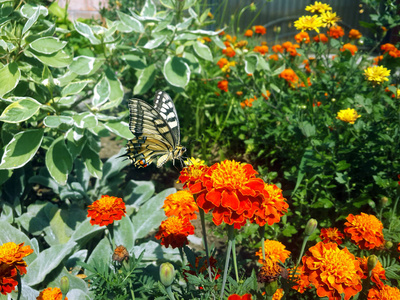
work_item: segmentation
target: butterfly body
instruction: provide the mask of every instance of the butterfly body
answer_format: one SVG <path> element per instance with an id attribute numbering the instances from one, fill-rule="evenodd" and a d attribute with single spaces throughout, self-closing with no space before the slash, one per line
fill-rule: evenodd
<path id="1" fill-rule="evenodd" d="M 157 91 L 156 94 L 153 107 L 143 100 L 137 99 L 133 99 L 129 100 L 130 120 L 129 127 L 135 138 L 128 142 L 126 147 L 127 155 L 136 167 L 145 167 L 156 160 L 158 169 L 169 160 L 181 159 L 182 155 L 187 149 L 180 145 L 180 131 L 179 122 L 175 107 L 171 98 L 164 91 Z"/>

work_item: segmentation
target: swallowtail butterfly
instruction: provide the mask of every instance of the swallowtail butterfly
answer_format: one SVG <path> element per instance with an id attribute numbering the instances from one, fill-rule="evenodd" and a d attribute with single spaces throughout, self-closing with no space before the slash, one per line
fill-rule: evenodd
<path id="1" fill-rule="evenodd" d="M 126 146 L 127 151 L 126 155 L 136 167 L 146 167 L 156 159 L 158 169 L 162 166 L 169 160 L 182 159 L 181 157 L 186 150 L 186 148 L 180 145 L 180 129 L 178 117 L 174 104 L 170 96 L 166 92 L 160 91 L 156 91 L 154 102 L 154 108 L 143 100 L 135 99 L 131 99 L 128 104 L 130 113 L 130 121 L 129 125 L 130 131 L 134 134 L 135 138 L 129 141 Z"/>

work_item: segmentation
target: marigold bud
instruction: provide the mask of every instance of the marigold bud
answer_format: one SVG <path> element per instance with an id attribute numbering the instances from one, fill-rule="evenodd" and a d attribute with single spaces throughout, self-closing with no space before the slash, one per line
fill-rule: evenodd
<path id="1" fill-rule="evenodd" d="M 391 241 L 387 241 L 385 244 L 385 248 L 389 250 L 390 249 L 393 247 L 393 243 Z"/>
<path id="2" fill-rule="evenodd" d="M 381 203 L 382 207 L 386 207 L 388 203 L 388 199 L 389 200 L 387 197 L 383 196 L 382 198 L 381 196 Z"/>
<path id="3" fill-rule="evenodd" d="M 172 264 L 167 262 L 160 265 L 160 281 L 161 281 L 163 285 L 167 287 L 171 285 L 175 277 L 175 270 L 173 265 Z"/>
<path id="4" fill-rule="evenodd" d="M 375 255 L 370 255 L 368 258 L 367 264 L 368 270 L 368 271 L 369 277 L 371 273 L 373 269 L 374 269 L 378 262 L 378 257 Z"/>
<path id="5" fill-rule="evenodd" d="M 63 295 L 66 295 L 68 293 L 70 286 L 69 280 L 67 276 L 63 276 L 60 280 L 60 289 Z"/>
<path id="6" fill-rule="evenodd" d="M 307 223 L 305 230 L 305 235 L 308 236 L 312 235 L 314 232 L 318 224 L 318 222 L 314 219 L 310 219 Z"/>

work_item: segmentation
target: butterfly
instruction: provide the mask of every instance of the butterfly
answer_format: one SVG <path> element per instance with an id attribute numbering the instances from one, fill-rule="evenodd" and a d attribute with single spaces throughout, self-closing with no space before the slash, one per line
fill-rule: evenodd
<path id="1" fill-rule="evenodd" d="M 143 100 L 137 99 L 131 99 L 128 104 L 130 113 L 129 129 L 134 134 L 135 138 L 129 141 L 126 146 L 127 153 L 125 154 L 136 167 L 146 167 L 155 160 L 157 160 L 156 164 L 159 169 L 162 166 L 169 160 L 175 161 L 175 159 L 180 159 L 182 163 L 182 155 L 187 149 L 180 145 L 180 129 L 178 117 L 174 104 L 170 96 L 165 91 L 156 91 L 153 107 Z"/>

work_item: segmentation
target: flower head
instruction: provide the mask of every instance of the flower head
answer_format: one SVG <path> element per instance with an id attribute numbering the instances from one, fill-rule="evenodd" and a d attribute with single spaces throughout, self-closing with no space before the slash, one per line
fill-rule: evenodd
<path id="1" fill-rule="evenodd" d="M 231 47 L 226 47 L 226 48 L 222 50 L 223 54 L 224 54 L 229 57 L 234 57 L 236 54 L 235 50 Z"/>
<path id="2" fill-rule="evenodd" d="M 325 34 L 321 33 L 322 34 L 319 34 L 313 37 L 314 41 L 317 42 L 327 43 L 328 42 L 328 38 Z"/>
<path id="3" fill-rule="evenodd" d="M 316 2 L 312 5 L 307 6 L 305 9 L 306 11 L 310 11 L 312 13 L 316 13 L 314 12 L 321 13 L 322 13 L 326 11 L 331 11 L 332 9 L 329 5 L 318 1 L 314 1 Z"/>
<path id="4" fill-rule="evenodd" d="M 351 29 L 349 32 L 349 38 L 352 39 L 359 39 L 363 36 L 362 35 L 357 29 Z"/>
<path id="5" fill-rule="evenodd" d="M 281 242 L 273 240 L 268 240 L 268 239 L 264 241 L 264 247 L 266 260 L 270 260 L 274 262 L 280 262 L 284 263 L 291 253 L 290 251 L 286 250 L 286 246 L 281 243 Z M 262 249 L 260 248 L 256 253 L 256 254 L 259 258 L 258 262 L 262 264 L 263 262 Z"/>
<path id="6" fill-rule="evenodd" d="M 346 43 L 346 45 L 345 43 L 341 49 L 340 47 L 340 51 L 343 52 L 347 50 L 351 52 L 352 55 L 356 55 L 355 54 L 358 50 L 357 46 L 350 43 Z"/>
<path id="7" fill-rule="evenodd" d="M 218 88 L 222 91 L 228 92 L 228 81 L 226 80 L 221 80 L 223 81 L 219 81 L 217 85 Z"/>
<path id="8" fill-rule="evenodd" d="M 253 31 L 249 29 L 245 31 L 247 32 L 244 33 L 244 36 L 248 37 L 252 37 L 253 33 Z"/>
<path id="9" fill-rule="evenodd" d="M 292 69 L 286 69 L 280 73 L 278 77 L 285 79 L 288 83 L 292 86 L 296 85 L 299 81 L 299 77 L 296 74 Z"/>
<path id="10" fill-rule="evenodd" d="M 195 276 L 206 273 L 208 268 L 208 263 L 206 257 L 196 257 L 195 262 L 195 267 L 193 267 L 189 262 L 188 266 L 190 269 L 189 271 L 185 270 L 183 271 L 183 275 L 186 281 L 187 275 L 187 274 L 191 274 Z M 222 271 L 217 266 L 217 261 L 213 256 L 209 256 L 209 260 L 211 268 L 212 277 L 216 280 L 217 279 L 221 276 Z"/>
<path id="11" fill-rule="evenodd" d="M 0 293 L 4 295 L 8 295 L 7 294 L 12 292 L 18 284 L 17 278 L 17 274 L 18 274 L 17 270 L 14 266 L 1 262 L 0 263 Z"/>
<path id="12" fill-rule="evenodd" d="M 190 220 L 196 219 L 197 217 L 195 213 L 199 211 L 198 207 L 195 201 L 193 196 L 190 192 L 186 190 L 182 190 L 175 193 L 171 194 L 165 199 L 164 203 L 163 208 L 167 217 L 173 216 L 177 216 L 182 218 L 186 218 Z"/>
<path id="13" fill-rule="evenodd" d="M 327 33 L 331 38 L 338 39 L 340 37 L 344 36 L 344 31 L 342 27 L 340 26 L 334 26 L 330 28 Z"/>
<path id="14" fill-rule="evenodd" d="M 277 280 L 280 276 L 285 277 L 287 272 L 285 268 L 281 266 L 278 262 L 269 259 L 265 259 L 267 260 L 264 260 L 257 276 L 257 281 L 261 283 L 269 283 Z"/>
<path id="15" fill-rule="evenodd" d="M 126 209 L 125 204 L 122 199 L 112 196 L 102 195 L 101 198 L 95 201 L 90 205 L 88 207 L 88 217 L 91 217 L 90 224 L 93 225 L 97 225 L 101 226 L 108 225 L 112 223 L 116 220 L 121 220 L 126 213 Z"/>
<path id="16" fill-rule="evenodd" d="M 57 287 L 52 288 L 50 287 L 47 288 L 40 292 L 39 296 L 35 299 L 40 300 L 62 300 L 62 294 L 61 290 Z M 65 299 L 67 300 L 68 298 L 66 297 Z"/>
<path id="17" fill-rule="evenodd" d="M 368 300 L 395 300 L 400 299 L 400 291 L 398 288 L 385 285 L 381 288 L 375 287 L 371 288 L 368 292 Z"/>
<path id="18" fill-rule="evenodd" d="M 353 109 L 348 108 L 345 110 L 340 110 L 338 113 L 336 118 L 342 121 L 352 124 L 354 124 L 357 119 L 361 117 L 361 115 L 357 115 L 359 114 Z"/>
<path id="19" fill-rule="evenodd" d="M 284 292 L 283 288 L 278 288 L 280 289 L 277 289 L 273 296 L 272 300 L 281 300 L 282 296 L 283 298 Z"/>
<path id="20" fill-rule="evenodd" d="M 329 11 L 325 11 L 327 12 L 323 12 L 320 16 L 323 26 L 323 27 L 327 27 L 329 28 L 336 25 L 336 23 L 340 21 L 340 17 L 337 16 L 336 13 L 333 13 Z"/>
<path id="21" fill-rule="evenodd" d="M 320 237 L 323 243 L 327 243 L 334 242 L 338 244 L 339 245 L 343 243 L 344 235 L 337 229 L 339 228 L 321 228 Z"/>
<path id="22" fill-rule="evenodd" d="M 389 80 L 388 78 L 390 75 L 390 70 L 382 66 L 376 66 L 372 67 L 368 67 L 368 68 L 364 70 L 364 76 L 365 74 L 367 80 L 375 84 L 379 85 Z"/>
<path id="23" fill-rule="evenodd" d="M 16 244 L 13 242 L 9 242 L 0 246 L 0 263 L 3 263 L 17 269 L 21 275 L 26 274 L 26 269 L 27 265 L 23 258 L 33 253 L 33 249 L 31 249 L 29 245 L 25 246 L 24 247 L 24 243 Z"/>
<path id="24" fill-rule="evenodd" d="M 252 295 L 250 294 L 245 294 L 241 296 L 237 294 L 233 294 L 229 296 L 227 300 L 252 300 Z"/>
<path id="25" fill-rule="evenodd" d="M 310 38 L 308 33 L 306 32 L 301 32 L 295 35 L 295 39 L 297 43 L 303 43 L 303 42 L 307 44 L 308 43 L 310 42 Z"/>
<path id="26" fill-rule="evenodd" d="M 376 265 L 372 270 L 371 275 L 370 277 L 371 281 L 375 283 L 377 287 L 381 288 L 385 285 L 384 284 L 380 279 L 387 280 L 385 273 L 385 269 L 383 268 L 381 263 L 378 261 Z M 356 258 L 360 261 L 360 266 L 364 273 L 364 275 L 361 279 L 366 279 L 368 276 L 368 257 L 365 257 L 361 258 Z"/>
<path id="27" fill-rule="evenodd" d="M 265 27 L 260 25 L 256 25 L 255 27 L 254 25 L 254 32 L 258 34 L 262 35 L 266 34 L 266 29 Z"/>
<path id="28" fill-rule="evenodd" d="M 325 244 L 321 242 L 310 248 L 302 259 L 301 279 L 304 286 L 314 285 L 316 289 L 318 297 L 327 297 L 330 299 L 341 299 L 344 294 L 344 299 L 347 300 L 358 293 L 362 290 L 361 279 L 363 275 L 359 261 L 349 252 L 347 248 L 340 249 L 336 243 L 329 243 Z"/>
<path id="29" fill-rule="evenodd" d="M 246 223 L 246 220 L 252 218 L 257 207 L 254 203 L 261 201 L 264 187 L 264 180 L 254 177 L 257 173 L 250 164 L 236 162 L 236 161 L 225 160 L 221 163 L 217 163 L 210 167 L 204 175 L 203 179 L 203 183 L 206 188 L 204 192 L 199 194 L 197 198 L 197 203 L 206 213 L 212 209 L 213 221 L 217 226 L 224 222 L 231 225 L 234 224 L 234 227 L 238 229 Z"/>
<path id="30" fill-rule="evenodd" d="M 225 58 L 221 58 L 217 63 L 217 65 L 221 68 L 225 66 L 225 65 L 229 63 L 229 61 Z"/>
<path id="31" fill-rule="evenodd" d="M 384 244 L 384 239 L 382 231 L 383 227 L 382 223 L 374 215 L 370 215 L 363 213 L 359 215 L 355 215 L 350 214 L 345 220 L 349 221 L 344 224 L 346 226 L 344 230 L 345 233 L 351 236 L 352 241 L 362 249 L 371 249 L 379 247 Z"/>
<path id="32" fill-rule="evenodd" d="M 261 226 L 264 226 L 267 222 L 269 226 L 279 222 L 281 217 L 286 213 L 289 206 L 286 201 L 282 194 L 282 190 L 273 184 L 265 184 L 263 196 L 264 196 L 260 206 L 255 213 L 254 217 L 251 221 L 256 223 Z M 258 205 L 258 203 L 255 204 Z"/>
<path id="33" fill-rule="evenodd" d="M 157 233 L 156 232 L 155 238 L 161 240 L 161 245 L 164 245 L 167 249 L 170 245 L 173 248 L 182 247 L 188 243 L 187 236 L 194 234 L 194 228 L 188 219 L 180 218 L 181 217 L 172 216 L 162 222 Z"/>
<path id="34" fill-rule="evenodd" d="M 255 46 L 253 50 L 255 52 L 257 52 L 261 54 L 261 55 L 265 55 L 268 51 L 269 50 L 268 46 L 264 46 L 265 45 L 261 46 Z"/>
<path id="35" fill-rule="evenodd" d="M 200 161 L 195 159 L 191 159 L 192 164 L 188 164 L 181 172 L 179 177 L 179 181 L 182 183 L 184 188 L 188 188 L 192 194 L 197 194 L 204 190 L 205 190 L 205 188 L 202 181 L 202 177 L 207 170 L 208 170 L 208 166 L 204 165 L 204 161 Z"/>
<path id="36" fill-rule="evenodd" d="M 306 30 L 314 30 L 319 33 L 319 28 L 323 26 L 323 25 L 322 21 L 320 17 L 316 15 L 312 15 L 314 16 L 301 16 L 298 20 L 294 22 L 294 26 L 295 26 L 297 30 L 305 31 Z"/>

